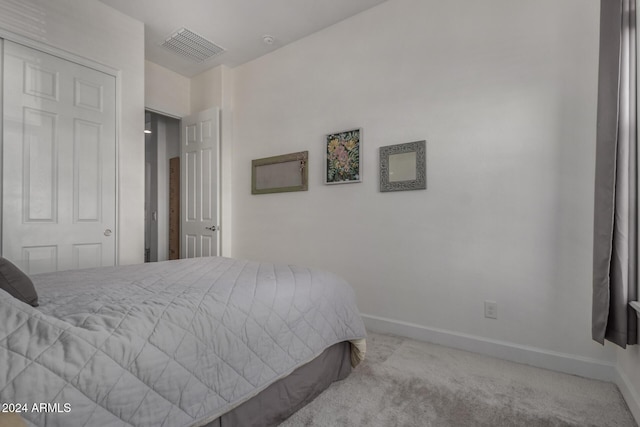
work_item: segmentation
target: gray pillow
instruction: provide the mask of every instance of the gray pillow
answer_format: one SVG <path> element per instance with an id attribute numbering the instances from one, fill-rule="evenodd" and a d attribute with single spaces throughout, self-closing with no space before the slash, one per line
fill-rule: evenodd
<path id="1" fill-rule="evenodd" d="M 16 298 L 34 307 L 38 307 L 38 296 L 34 286 L 30 278 L 17 267 L 5 258 L 0 257 L 0 289 L 3 289 Z"/>

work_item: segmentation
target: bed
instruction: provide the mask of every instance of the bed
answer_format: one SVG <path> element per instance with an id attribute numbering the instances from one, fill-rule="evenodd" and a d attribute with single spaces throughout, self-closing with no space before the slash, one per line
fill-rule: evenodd
<path id="1" fill-rule="evenodd" d="M 312 399 L 334 380 L 343 379 L 365 355 L 365 328 L 356 308 L 354 292 L 344 280 L 328 272 L 299 267 L 213 257 L 126 266 L 59 272 L 31 276 L 40 306 L 31 307 L 0 288 L 0 406 L 0 411 L 14 409 L 29 425 L 64 426 L 226 426 L 275 425 Z"/>

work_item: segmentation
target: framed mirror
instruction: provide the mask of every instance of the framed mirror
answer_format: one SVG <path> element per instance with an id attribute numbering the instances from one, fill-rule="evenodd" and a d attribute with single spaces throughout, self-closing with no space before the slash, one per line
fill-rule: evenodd
<path id="1" fill-rule="evenodd" d="M 400 191 L 426 189 L 426 140 L 380 147 L 379 151 L 380 187 L 380 192 Z"/>
<path id="2" fill-rule="evenodd" d="M 252 160 L 252 186 L 251 190 L 252 194 L 265 194 L 308 190 L 308 151 L 299 152 L 265 158 Z"/>

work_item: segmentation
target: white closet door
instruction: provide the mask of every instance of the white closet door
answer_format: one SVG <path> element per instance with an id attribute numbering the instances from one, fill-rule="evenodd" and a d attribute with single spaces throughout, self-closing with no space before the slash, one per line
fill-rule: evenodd
<path id="1" fill-rule="evenodd" d="M 214 256 L 218 255 L 219 239 L 219 172 L 219 110 L 215 108 L 191 115 L 182 119 L 181 180 L 182 184 L 181 245 L 180 253 L 183 258 Z"/>
<path id="2" fill-rule="evenodd" d="M 115 77 L 15 43 L 4 41 L 3 93 L 2 196 L 2 255 L 30 274 L 60 270 L 114 265 L 116 245 L 116 175 Z"/>

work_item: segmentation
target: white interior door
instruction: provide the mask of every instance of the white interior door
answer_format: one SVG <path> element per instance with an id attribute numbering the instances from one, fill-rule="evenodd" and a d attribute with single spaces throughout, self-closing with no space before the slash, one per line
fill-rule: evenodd
<path id="1" fill-rule="evenodd" d="M 3 79 L 2 202 L 2 255 L 14 262 L 28 273 L 35 273 L 115 264 L 116 186 L 115 77 L 15 43 L 4 41 Z"/>
<path id="2" fill-rule="evenodd" d="M 215 108 L 182 118 L 182 131 L 181 156 L 182 160 L 181 177 L 182 186 L 181 243 L 180 253 L 183 258 L 214 256 L 218 255 L 219 247 L 219 110 Z"/>

